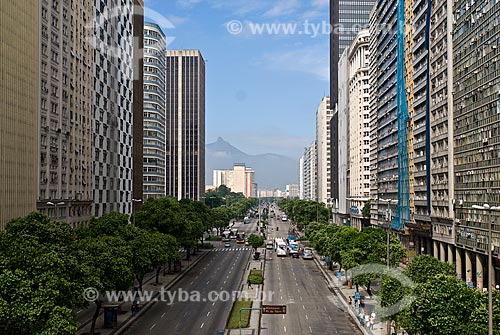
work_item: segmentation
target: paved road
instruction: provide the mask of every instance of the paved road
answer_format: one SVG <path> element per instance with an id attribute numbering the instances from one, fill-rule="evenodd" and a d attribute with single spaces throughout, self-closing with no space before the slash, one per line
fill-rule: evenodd
<path id="1" fill-rule="evenodd" d="M 232 242 L 232 247 L 225 251 L 223 245 L 215 241 L 215 249 L 202 260 L 197 267 L 187 273 L 183 279 L 169 290 L 172 294 L 180 289 L 188 293 L 195 300 L 199 291 L 200 302 L 190 301 L 183 302 L 176 298 L 172 305 L 168 301 L 155 303 L 125 334 L 179 335 L 216 334 L 218 329 L 224 329 L 232 306 L 232 300 L 224 301 L 227 297 L 213 301 L 209 293 L 225 291 L 231 293 L 239 290 L 244 271 L 251 253 L 251 247 Z M 256 227 L 254 222 L 246 225 L 241 224 L 242 230 L 249 232 Z M 240 227 L 237 223 L 234 227 Z"/>
<path id="2" fill-rule="evenodd" d="M 325 334 L 341 334 L 346 335 L 361 334 L 343 307 L 337 296 L 329 290 L 325 280 L 313 261 L 287 257 L 277 258 L 273 250 L 266 259 L 265 291 L 272 291 L 276 293 L 271 301 L 265 301 L 264 304 L 287 305 L 287 315 L 263 315 L 261 321 L 262 335 L 288 334 L 299 335 L 312 334 L 316 335 Z M 286 237 L 289 224 L 276 220 L 272 220 L 271 227 L 275 230 L 270 233 L 271 237 L 279 236 Z M 279 226 L 280 231 L 276 232 L 275 226 Z"/>

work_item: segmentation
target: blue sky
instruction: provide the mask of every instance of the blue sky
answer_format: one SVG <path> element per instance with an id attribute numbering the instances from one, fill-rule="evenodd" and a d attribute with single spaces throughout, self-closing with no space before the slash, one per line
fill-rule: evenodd
<path id="1" fill-rule="evenodd" d="M 206 143 L 212 143 L 220 136 L 248 154 L 276 153 L 298 159 L 304 150 L 315 138 L 315 113 L 322 96 L 329 92 L 328 35 L 323 26 L 328 22 L 328 0 L 145 0 L 146 14 L 162 27 L 167 36 L 169 49 L 200 49 L 207 62 L 206 77 Z M 296 24 L 295 33 L 284 33 L 282 26 L 279 33 L 251 33 L 256 24 L 267 24 L 272 23 Z M 241 34 L 231 34 L 228 30 L 228 23 L 235 20 L 241 23 Z"/>

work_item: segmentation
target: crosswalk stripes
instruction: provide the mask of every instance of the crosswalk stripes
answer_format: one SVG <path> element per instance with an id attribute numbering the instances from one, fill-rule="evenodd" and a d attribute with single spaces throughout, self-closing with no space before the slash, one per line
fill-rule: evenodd
<path id="1" fill-rule="evenodd" d="M 240 248 L 215 248 L 211 250 L 215 252 L 226 251 L 248 251 L 252 250 L 252 248 L 244 247 Z"/>

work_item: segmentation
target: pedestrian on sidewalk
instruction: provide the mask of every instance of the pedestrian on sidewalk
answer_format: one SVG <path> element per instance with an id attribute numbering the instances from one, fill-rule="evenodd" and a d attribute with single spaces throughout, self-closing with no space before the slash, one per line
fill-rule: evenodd
<path id="1" fill-rule="evenodd" d="M 350 297 L 349 295 L 348 300 L 349 307 L 352 307 L 352 300 L 353 300 L 351 296 Z"/>
<path id="2" fill-rule="evenodd" d="M 359 321 L 362 327 L 363 325 L 364 327 L 365 319 L 365 315 L 362 313 L 360 313 L 359 317 Z"/>
<path id="3" fill-rule="evenodd" d="M 376 316 L 375 312 L 372 312 L 370 316 L 370 325 L 371 325 L 370 329 L 373 330 L 374 328 L 375 320 Z"/>
<path id="4" fill-rule="evenodd" d="M 248 288 L 252 289 L 253 291 L 253 287 L 251 285 L 251 281 L 249 278 L 247 281 Z"/>

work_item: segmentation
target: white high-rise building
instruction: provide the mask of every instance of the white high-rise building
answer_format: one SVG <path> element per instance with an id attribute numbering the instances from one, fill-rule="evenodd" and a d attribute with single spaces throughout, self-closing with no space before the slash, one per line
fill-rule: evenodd
<path id="1" fill-rule="evenodd" d="M 287 184 L 286 187 L 286 197 L 290 199 L 294 199 L 298 197 L 299 197 L 299 185 L 295 184 Z"/>
<path id="2" fill-rule="evenodd" d="M 317 201 L 328 204 L 330 200 L 330 195 L 331 161 L 330 138 L 331 135 L 330 126 L 331 118 L 333 114 L 330 108 L 330 97 L 324 97 L 318 107 L 316 117 L 316 132 L 317 154 Z"/>
<path id="3" fill-rule="evenodd" d="M 299 160 L 299 199 L 304 199 L 304 156 L 301 156 Z"/>
<path id="4" fill-rule="evenodd" d="M 305 148 L 303 156 L 300 158 L 303 163 L 302 175 L 303 185 L 303 199 L 308 200 L 317 200 L 317 167 L 316 142 L 314 141 L 310 147 Z"/>
<path id="5" fill-rule="evenodd" d="M 338 76 L 339 80 L 338 91 L 338 103 L 337 107 L 338 125 L 337 141 L 338 147 L 338 156 L 336 157 L 338 169 L 338 202 L 334 207 L 334 222 L 343 225 L 347 224 L 351 212 L 347 203 L 349 188 L 349 158 L 350 154 L 349 123 L 349 102 L 348 59 L 347 60 L 348 49 L 345 49 L 340 58 L 338 65 Z"/>
<path id="6" fill-rule="evenodd" d="M 365 202 L 369 200 L 370 192 L 370 111 L 369 103 L 370 97 L 369 91 L 370 89 L 369 80 L 369 42 L 370 36 L 368 30 L 362 30 L 357 35 L 348 49 L 347 57 L 348 77 L 348 89 L 349 149 L 349 206 L 351 214 L 351 226 L 362 230 L 362 212 Z"/>
<path id="7" fill-rule="evenodd" d="M 165 91 L 166 71 L 165 60 L 166 36 L 157 24 L 145 22 L 144 27 L 144 118 L 143 124 L 144 128 L 143 153 L 144 157 L 143 162 L 143 198 L 155 197 L 156 198 L 165 196 L 165 176 L 166 142 L 165 135 L 166 113 Z"/>

